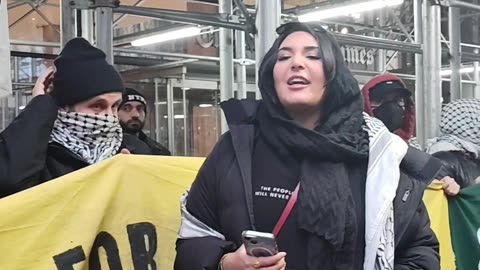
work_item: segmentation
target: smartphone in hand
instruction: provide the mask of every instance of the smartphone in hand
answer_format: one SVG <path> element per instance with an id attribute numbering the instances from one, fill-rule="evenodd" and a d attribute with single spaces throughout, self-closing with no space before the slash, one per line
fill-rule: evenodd
<path id="1" fill-rule="evenodd" d="M 254 231 L 248 231 L 242 232 L 242 240 L 245 247 L 246 251 L 249 256 L 258 257 L 267 257 L 275 255 L 278 253 L 278 247 L 274 235 L 270 233 L 266 233 Z"/>

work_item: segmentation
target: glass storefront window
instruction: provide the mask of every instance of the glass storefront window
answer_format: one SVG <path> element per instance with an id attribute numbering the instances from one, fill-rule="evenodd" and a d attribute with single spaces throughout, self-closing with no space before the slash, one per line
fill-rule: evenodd
<path id="1" fill-rule="evenodd" d="M 156 104 L 157 111 L 156 115 L 158 119 L 156 121 L 158 133 L 155 138 L 162 143 L 169 147 L 173 154 L 179 156 L 195 156 L 204 157 L 208 155 L 219 138 L 220 132 L 219 118 L 220 113 L 217 83 L 205 83 L 201 81 L 189 81 L 189 86 L 196 86 L 199 88 L 180 87 L 180 82 L 171 79 L 172 83 L 164 85 L 159 83 Z M 173 107 L 172 117 L 168 115 L 168 101 L 167 97 L 168 87 L 172 87 L 173 98 L 171 102 Z M 169 117 L 171 117 L 172 122 L 172 131 L 169 133 Z M 207 87 L 215 89 L 205 89 Z"/>

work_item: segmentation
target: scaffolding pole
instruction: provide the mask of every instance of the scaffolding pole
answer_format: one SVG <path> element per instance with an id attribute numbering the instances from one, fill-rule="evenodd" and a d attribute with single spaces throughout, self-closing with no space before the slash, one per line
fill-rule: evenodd
<path id="1" fill-rule="evenodd" d="M 233 51 L 233 30 L 226 28 L 221 28 L 220 31 L 219 41 L 220 49 L 220 94 L 221 102 L 228 100 L 234 97 L 233 93 L 234 89 L 234 67 L 233 60 L 234 56 Z M 232 13 L 232 9 L 233 9 L 231 0 L 219 0 L 219 13 L 225 16 L 230 16 Z M 228 131 L 228 126 L 224 114 L 222 114 L 221 125 L 221 130 L 222 134 Z"/>
<path id="2" fill-rule="evenodd" d="M 155 93 L 155 100 L 154 104 L 155 114 L 155 139 L 158 143 L 159 142 L 161 141 L 160 134 L 160 120 L 161 116 L 160 111 L 159 89 L 160 79 L 156 78 L 154 79 Z"/>
<path id="3" fill-rule="evenodd" d="M 258 70 L 263 58 L 263 57 L 273 44 L 277 36 L 276 33 L 276 28 L 280 25 L 281 13 L 281 0 L 263 0 L 261 1 L 256 1 L 256 24 L 257 32 L 255 40 L 256 76 L 256 83 L 258 86 Z M 261 98 L 260 92 L 257 88 L 257 98 Z"/>
<path id="4" fill-rule="evenodd" d="M 474 69 L 474 74 L 473 78 L 476 84 L 475 83 L 474 90 L 474 97 L 480 99 L 480 65 L 478 61 L 477 61 L 473 63 Z M 479 53 L 479 49 L 475 49 L 476 52 Z"/>
<path id="5" fill-rule="evenodd" d="M 377 70 L 382 73 L 386 71 L 387 67 L 386 62 L 386 51 L 382 49 L 378 49 L 377 52 L 377 56 L 376 60 Z M 378 12 L 378 27 L 381 28 L 385 26 L 386 17 L 385 10 L 381 8 Z M 384 38 L 387 37 L 383 34 L 378 34 L 379 39 L 380 38 Z"/>
<path id="6" fill-rule="evenodd" d="M 172 81 L 174 79 L 168 79 L 167 82 L 167 111 L 168 133 L 168 143 L 169 149 L 173 156 L 177 155 L 176 146 L 175 130 L 174 115 L 175 111 L 174 110 L 174 89 Z"/>
<path id="7" fill-rule="evenodd" d="M 96 41 L 96 47 L 102 50 L 106 55 L 106 59 L 109 64 L 113 64 L 113 15 L 112 8 L 108 7 L 99 7 L 95 9 L 95 25 L 96 33 L 95 37 Z"/>
<path id="8" fill-rule="evenodd" d="M 423 102 L 424 116 L 424 128 L 425 126 L 424 140 L 436 137 L 439 135 L 439 129 L 441 110 L 441 97 L 442 95 L 440 69 L 441 71 L 441 21 L 440 6 L 431 3 L 431 1 L 424 1 L 423 26 L 424 24 L 424 66 L 424 98 Z"/>
<path id="9" fill-rule="evenodd" d="M 463 1 L 451 0 L 447 0 L 447 5 L 451 6 L 449 7 L 454 7 L 463 8 L 469 10 L 471 10 L 480 11 L 480 5 L 472 3 L 465 2 Z"/>
<path id="10" fill-rule="evenodd" d="M 247 81 L 246 66 L 240 63 L 237 63 L 236 68 L 237 95 L 237 99 L 245 99 L 247 96 Z M 236 34 L 236 59 L 245 59 L 246 55 L 245 51 L 246 49 L 245 36 L 245 32 L 236 30 L 235 32 Z"/>
<path id="11" fill-rule="evenodd" d="M 475 82 L 473 94 L 473 97 L 478 98 L 480 99 L 480 62 L 478 61 L 474 61 L 473 64 L 474 70 L 473 79 Z M 479 44 L 480 42 L 480 22 L 478 18 L 472 20 L 472 39 L 473 43 Z M 474 53 L 478 55 L 480 53 L 480 49 L 475 47 L 474 52 Z M 476 0 L 472 2 L 479 5 L 480 1 L 480 0 Z"/>
<path id="12" fill-rule="evenodd" d="M 75 15 L 74 10 L 71 5 L 69 0 L 60 0 L 61 10 L 61 29 L 60 33 L 61 37 L 61 47 L 62 47 L 71 39 L 75 37 Z"/>
<path id="13" fill-rule="evenodd" d="M 416 134 L 418 141 L 423 148 L 425 145 L 425 122 L 424 109 L 423 107 L 425 103 L 424 100 L 424 79 L 423 58 L 423 54 L 415 54 L 415 96 L 416 118 Z M 422 8 L 422 0 L 414 0 L 414 29 L 415 43 L 419 44 L 423 44 L 423 25 L 422 21 L 423 17 Z"/>
<path id="14" fill-rule="evenodd" d="M 94 20 L 94 11 L 89 9 L 85 10 L 81 10 L 81 26 L 82 34 L 81 36 L 93 44 L 94 42 L 95 30 L 94 25 L 95 27 Z"/>
<path id="15" fill-rule="evenodd" d="M 189 132 L 188 127 L 188 113 L 186 92 L 187 90 L 185 86 L 186 75 L 187 71 L 185 66 L 183 66 L 182 69 L 182 82 L 181 80 L 182 88 L 182 103 L 183 123 L 183 127 L 184 125 L 183 131 L 184 155 L 185 156 L 190 156 L 188 145 L 188 136 Z"/>
<path id="16" fill-rule="evenodd" d="M 461 66 L 461 50 L 460 46 L 461 38 L 461 30 L 460 13 L 460 9 L 455 7 L 449 7 L 449 30 L 450 52 L 450 64 L 452 72 L 451 76 L 450 87 L 451 101 L 453 101 L 462 98 L 462 87 L 460 70 Z"/>

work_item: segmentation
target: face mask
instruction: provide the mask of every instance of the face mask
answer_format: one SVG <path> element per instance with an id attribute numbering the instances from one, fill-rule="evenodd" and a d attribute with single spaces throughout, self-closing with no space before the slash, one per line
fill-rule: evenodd
<path id="1" fill-rule="evenodd" d="M 97 115 L 93 115 L 82 113 L 69 112 L 59 111 L 58 116 L 54 124 L 51 136 L 51 141 L 61 144 L 75 154 L 86 161 L 90 164 L 96 163 L 111 157 L 117 153 L 121 145 L 123 137 L 122 130 L 117 117 L 113 116 Z"/>
<path id="2" fill-rule="evenodd" d="M 374 116 L 383 122 L 390 132 L 393 132 L 398 129 L 402 127 L 403 118 L 404 114 L 404 109 L 394 101 L 392 102 L 388 102 L 383 104 L 374 110 L 373 111 Z"/>

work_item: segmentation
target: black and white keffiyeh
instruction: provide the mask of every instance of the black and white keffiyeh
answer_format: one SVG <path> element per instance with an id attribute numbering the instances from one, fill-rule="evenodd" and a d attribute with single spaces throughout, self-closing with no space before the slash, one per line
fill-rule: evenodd
<path id="1" fill-rule="evenodd" d="M 370 140 L 369 147 L 369 161 L 367 174 L 365 208 L 365 242 L 366 240 L 365 252 L 364 269 L 387 270 L 394 270 L 395 250 L 394 211 L 393 202 L 399 182 L 400 176 L 400 165 L 408 149 L 407 144 L 399 137 L 389 132 L 382 122 L 377 119 L 364 114 L 365 122 L 366 126 L 364 128 L 368 132 Z M 382 197 L 377 195 L 382 193 Z"/>
<path id="2" fill-rule="evenodd" d="M 89 163 L 92 164 L 102 161 L 118 153 L 122 142 L 123 136 L 122 129 L 116 116 L 110 115 L 95 115 L 82 113 L 59 111 L 58 116 L 55 122 L 51 136 L 51 141 L 55 142 L 60 144 Z"/>
<path id="3" fill-rule="evenodd" d="M 478 158 L 480 155 L 480 100 L 476 99 L 461 99 L 452 102 L 444 106 L 441 117 L 440 127 L 442 135 L 440 137 L 432 139 L 427 142 L 427 152 L 430 154 L 443 151 L 460 151 L 469 153 Z"/>

